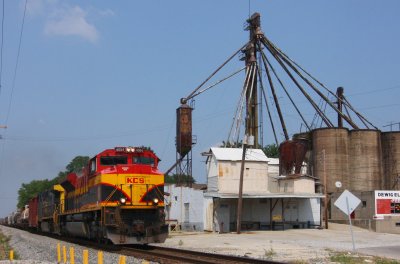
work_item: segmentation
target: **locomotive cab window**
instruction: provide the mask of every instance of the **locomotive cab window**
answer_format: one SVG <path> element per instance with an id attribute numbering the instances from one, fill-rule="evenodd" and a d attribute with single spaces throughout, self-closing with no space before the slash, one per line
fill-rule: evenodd
<path id="1" fill-rule="evenodd" d="M 96 160 L 94 157 L 92 160 L 91 158 L 90 165 L 90 173 L 92 173 L 96 172 L 97 167 L 96 164 Z"/>
<path id="2" fill-rule="evenodd" d="M 125 156 L 106 156 L 104 157 L 100 157 L 100 164 L 104 166 L 110 166 L 120 164 L 127 164 L 127 157 Z"/>
<path id="3" fill-rule="evenodd" d="M 136 164 L 141 164 L 154 166 L 155 164 L 155 159 L 151 157 L 135 156 L 137 157 L 133 157 L 133 163 Z"/>

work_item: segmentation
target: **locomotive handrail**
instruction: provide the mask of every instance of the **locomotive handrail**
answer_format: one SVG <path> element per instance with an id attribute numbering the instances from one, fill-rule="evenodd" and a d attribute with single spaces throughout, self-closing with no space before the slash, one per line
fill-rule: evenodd
<path id="1" fill-rule="evenodd" d="M 159 198 L 163 200 L 165 199 L 163 199 L 164 195 L 159 189 L 157 185 L 156 184 L 155 188 L 159 194 L 160 195 Z"/>
<path id="2" fill-rule="evenodd" d="M 107 204 L 117 190 L 117 186 L 115 186 L 114 190 L 111 192 L 109 196 L 105 199 L 105 203 Z"/>
<path id="3" fill-rule="evenodd" d="M 106 220 L 105 213 L 104 214 L 105 207 L 111 198 L 117 190 L 117 186 L 116 185 L 114 189 L 105 200 L 105 205 L 100 206 L 102 207 L 102 215 L 101 213 L 102 219 L 102 225 L 105 225 L 106 224 Z"/>

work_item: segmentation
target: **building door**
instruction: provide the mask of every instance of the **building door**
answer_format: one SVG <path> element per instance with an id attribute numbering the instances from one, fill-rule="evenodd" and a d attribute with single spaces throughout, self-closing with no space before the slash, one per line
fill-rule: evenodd
<path id="1" fill-rule="evenodd" d="M 285 221 L 298 221 L 299 217 L 298 208 L 298 201 L 296 200 L 290 200 L 284 203 L 284 217 Z"/>
<path id="2" fill-rule="evenodd" d="M 220 233 L 229 232 L 230 220 L 230 208 L 229 204 L 222 204 L 224 203 L 220 204 L 218 212 L 218 225 L 217 229 Z"/>
<path id="3" fill-rule="evenodd" d="M 189 210 L 190 206 L 189 208 L 189 203 L 184 203 L 184 221 L 185 223 L 189 223 L 190 221 L 189 222 L 190 218 L 189 220 L 190 213 L 189 215 Z"/>

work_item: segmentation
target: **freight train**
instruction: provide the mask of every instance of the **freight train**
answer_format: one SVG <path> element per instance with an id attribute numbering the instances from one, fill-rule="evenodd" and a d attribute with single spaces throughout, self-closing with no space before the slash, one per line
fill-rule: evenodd
<path id="1" fill-rule="evenodd" d="M 64 236 L 76 236 L 98 241 L 99 243 L 132 244 L 163 243 L 168 235 L 168 227 L 165 223 L 164 200 L 164 176 L 158 169 L 158 164 L 160 160 L 151 149 L 140 147 L 116 147 L 112 149 L 107 149 L 93 157 L 79 174 L 71 173 L 51 189 L 40 193 L 29 201 L 29 209 L 14 214 L 2 220 L 7 224 L 25 228 L 32 228 L 45 232 L 54 233 Z"/>

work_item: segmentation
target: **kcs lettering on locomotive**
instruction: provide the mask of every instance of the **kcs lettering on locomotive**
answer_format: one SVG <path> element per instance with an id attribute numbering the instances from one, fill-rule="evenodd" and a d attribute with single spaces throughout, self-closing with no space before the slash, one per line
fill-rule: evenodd
<path id="1" fill-rule="evenodd" d="M 145 179 L 144 178 L 136 177 L 126 177 L 126 183 L 129 184 L 143 184 L 145 183 Z"/>

